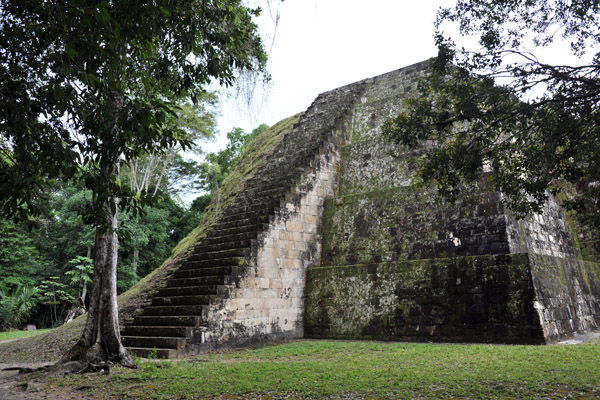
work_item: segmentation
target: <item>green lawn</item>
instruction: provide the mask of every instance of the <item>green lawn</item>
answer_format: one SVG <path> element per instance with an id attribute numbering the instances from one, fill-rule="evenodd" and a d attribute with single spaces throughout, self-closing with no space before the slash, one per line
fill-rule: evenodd
<path id="1" fill-rule="evenodd" d="M 140 399 L 259 398 L 451 398 L 551 398 L 598 398 L 600 389 L 600 346 L 592 344 L 565 346 L 528 346 L 417 344 L 370 342 L 322 341 L 300 341 L 253 350 L 201 357 L 194 360 L 142 362 L 138 370 L 118 369 L 109 376 L 73 376 L 65 378 L 56 383 L 80 389 L 81 393 L 101 399 L 135 398 Z"/>
<path id="2" fill-rule="evenodd" d="M 0 332 L 0 341 L 12 339 L 16 339 L 26 337 L 43 333 L 49 332 L 51 329 L 38 329 L 40 330 L 26 331 L 14 330 L 2 332 Z"/>

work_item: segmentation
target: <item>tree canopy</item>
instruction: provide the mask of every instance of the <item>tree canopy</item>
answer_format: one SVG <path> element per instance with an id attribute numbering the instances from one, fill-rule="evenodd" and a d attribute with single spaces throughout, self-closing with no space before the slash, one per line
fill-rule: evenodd
<path id="1" fill-rule="evenodd" d="M 409 100 L 406 110 L 385 124 L 383 132 L 398 143 L 413 146 L 420 141 L 432 139 L 433 149 L 421 160 L 419 175 L 427 181 L 436 180 L 442 195 L 451 200 L 457 197 L 465 183 L 476 181 L 484 176 L 493 187 L 505 193 L 508 204 L 517 215 L 522 216 L 541 211 L 549 192 L 558 195 L 564 206 L 579 213 L 587 223 L 600 227 L 598 200 L 600 193 L 600 102 L 600 52 L 592 55 L 600 41 L 600 2 L 592 0 L 574 2 L 557 0 L 503 1 L 459 0 L 454 7 L 441 9 L 437 12 L 435 40 L 439 50 L 438 57 L 431 62 L 431 75 L 419 84 L 418 94 Z M 558 41 L 567 41 L 577 64 L 546 62 L 538 52 Z M 460 35 L 478 38 L 478 45 L 471 49 L 461 47 L 443 31 L 448 25 L 457 26 Z"/>
<path id="2" fill-rule="evenodd" d="M 266 58 L 252 18 L 259 11 L 246 8 L 237 0 L 218 2 L 207 1 L 159 2 L 152 1 L 90 2 L 42 1 L 6 1 L 0 6 L 0 80 L 2 87 L 0 98 L 0 190 L 0 203 L 4 215 L 25 217 L 39 209 L 34 199 L 43 197 L 45 180 L 57 178 L 72 178 L 85 166 L 82 176 L 86 186 L 95 188 L 94 215 L 103 209 L 108 192 L 120 195 L 122 207 L 137 199 L 125 192 L 126 187 L 119 184 L 117 170 L 111 173 L 113 179 L 99 179 L 95 170 L 111 166 L 121 159 L 130 160 L 179 145 L 190 146 L 185 131 L 178 122 L 177 100 L 186 96 L 195 100 L 203 96 L 208 83 L 215 80 L 230 85 L 239 70 L 263 70 Z"/>

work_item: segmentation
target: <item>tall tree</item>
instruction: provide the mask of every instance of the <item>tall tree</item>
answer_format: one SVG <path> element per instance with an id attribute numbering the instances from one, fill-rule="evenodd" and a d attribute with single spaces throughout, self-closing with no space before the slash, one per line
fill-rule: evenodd
<path id="1" fill-rule="evenodd" d="M 540 211 L 550 192 L 559 196 L 567 208 L 577 211 L 585 222 L 600 227 L 599 201 L 600 197 L 600 53 L 592 55 L 600 42 L 600 2 L 593 0 L 572 1 L 556 0 L 505 1 L 458 0 L 454 7 L 438 10 L 435 39 L 439 50 L 438 56 L 432 63 L 431 75 L 420 84 L 418 95 L 409 101 L 407 110 L 385 124 L 384 132 L 399 143 L 410 146 L 431 138 L 435 148 L 422 159 L 419 172 L 426 181 L 435 180 L 446 197 L 452 200 L 459 193 L 463 184 L 485 177 L 492 185 L 506 194 L 509 206 L 520 216 Z M 568 41 L 573 55 L 579 58 L 573 65 L 547 63 L 539 52 L 557 40 Z M 444 34 L 444 27 L 457 25 L 461 35 L 478 37 L 478 46 L 465 50 Z"/>
<path id="2" fill-rule="evenodd" d="M 158 153 L 145 154 L 132 161 L 126 168 L 124 172 L 128 179 L 131 189 L 139 196 L 145 193 L 151 193 L 154 197 L 160 189 L 164 192 L 172 191 L 178 186 L 191 179 L 190 175 L 197 173 L 196 163 L 184 157 L 182 148 L 178 143 L 165 149 Z M 186 153 L 201 155 L 200 141 L 210 139 L 215 136 L 217 128 L 216 116 L 214 108 L 217 103 L 216 93 L 202 93 L 202 98 L 197 98 L 197 104 L 182 103 L 177 111 L 177 125 L 182 128 L 183 138 L 192 145 L 187 149 Z"/>
<path id="3" fill-rule="evenodd" d="M 26 219 L 40 209 L 37 199 L 43 196 L 48 179 L 82 180 L 85 187 L 92 191 L 92 202 L 86 217 L 95 226 L 94 273 L 87 320 L 83 336 L 67 358 L 86 359 L 100 357 L 131 365 L 133 360 L 120 341 L 117 311 L 116 290 L 118 209 L 134 212 L 150 201 L 150 196 L 135 196 L 120 180 L 121 164 L 130 162 L 143 155 L 159 153 L 178 144 L 185 148 L 190 144 L 177 122 L 176 106 L 185 96 L 194 100 L 203 95 L 205 85 L 215 80 L 224 85 L 231 85 L 240 71 L 264 71 L 266 56 L 252 18 L 260 11 L 247 8 L 238 0 L 184 0 L 180 1 L 126 0 L 117 1 L 3 0 L 0 4 L 0 203 L 4 216 Z"/>

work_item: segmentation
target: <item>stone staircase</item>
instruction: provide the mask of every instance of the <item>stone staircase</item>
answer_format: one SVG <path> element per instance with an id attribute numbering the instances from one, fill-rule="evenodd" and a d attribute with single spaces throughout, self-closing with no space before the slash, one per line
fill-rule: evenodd
<path id="1" fill-rule="evenodd" d="M 209 308 L 230 295 L 231 287 L 238 287 L 250 260 L 256 252 L 258 236 L 269 229 L 269 225 L 290 200 L 290 193 L 294 193 L 299 183 L 343 121 L 348 110 L 361 92 L 359 85 L 348 89 L 342 88 L 319 97 L 289 133 L 284 136 L 264 163 L 260 164 L 253 175 L 233 194 L 234 198 L 218 215 L 217 221 L 209 228 L 205 238 L 195 246 L 191 254 L 172 275 L 165 284 L 132 320 L 126 321 L 122 333 L 123 344 L 136 355 L 146 357 L 152 354 L 160 358 L 170 358 L 185 353 L 201 351 L 204 341 L 202 327 L 208 326 L 207 316 Z M 190 339 L 194 336 L 194 344 Z"/>
<path id="2" fill-rule="evenodd" d="M 245 205 L 229 208 L 222 218 L 212 228 L 203 242 L 195 247 L 191 255 L 167 281 L 166 286 L 158 291 L 149 304 L 144 305 L 141 313 L 128 322 L 122 332 L 122 336 L 125 346 L 137 355 L 145 357 L 154 353 L 160 358 L 173 358 L 185 349 L 186 340 L 201 323 L 206 308 L 217 296 L 219 288 L 231 280 L 235 269 L 240 269 L 260 233 L 264 229 L 279 207 L 281 200 L 289 188 L 284 179 L 278 179 L 274 185 L 263 188 L 254 187 L 247 191 L 251 196 Z"/>

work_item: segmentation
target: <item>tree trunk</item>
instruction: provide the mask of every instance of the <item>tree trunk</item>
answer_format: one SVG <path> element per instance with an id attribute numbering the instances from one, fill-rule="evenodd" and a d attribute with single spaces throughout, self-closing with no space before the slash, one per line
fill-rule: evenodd
<path id="1" fill-rule="evenodd" d="M 139 258 L 139 249 L 134 249 L 133 251 L 132 270 L 134 274 L 137 274 L 137 269 Z"/>
<path id="2" fill-rule="evenodd" d="M 166 170 L 169 165 L 173 159 L 175 155 L 175 148 L 173 147 L 171 148 L 170 148 L 166 155 L 164 161 L 163 159 L 163 163 L 160 174 L 156 182 L 153 193 L 153 196 L 156 196 L 157 193 Z"/>
<path id="3" fill-rule="evenodd" d="M 83 371 L 90 363 L 99 359 L 113 361 L 125 366 L 135 367 L 133 357 L 122 344 L 118 318 L 117 294 L 118 220 L 118 198 L 108 193 L 102 218 L 104 223 L 99 224 L 95 232 L 94 255 L 94 273 L 87 319 L 83 334 L 76 345 L 65 355 L 57 365 L 57 369 L 69 363 L 69 371 Z M 99 177 L 107 183 L 120 174 L 120 155 L 108 145 L 100 150 L 100 160 Z M 117 126 L 118 116 L 122 107 L 124 96 L 119 93 L 115 93 L 113 99 L 107 104 L 113 126 L 106 138 L 107 143 L 115 139 L 111 136 L 117 135 Z"/>
<path id="4" fill-rule="evenodd" d="M 134 366 L 133 358 L 121 342 L 118 317 L 117 294 L 117 272 L 118 238 L 117 234 L 118 222 L 118 199 L 110 196 L 106 206 L 106 221 L 105 228 L 97 228 L 95 236 L 94 253 L 94 273 L 87 319 L 83 334 L 78 343 L 60 360 L 64 363 L 75 360 L 86 365 L 96 359 L 110 360 L 126 366 Z M 73 369 L 77 370 L 78 366 Z"/>
<path id="5" fill-rule="evenodd" d="M 87 307 L 85 302 L 87 294 L 88 284 L 87 280 L 84 279 L 83 282 L 81 291 L 81 295 L 79 299 L 80 304 L 83 311 L 85 312 Z M 92 254 L 92 248 L 91 246 L 87 246 L 87 258 L 91 260 Z"/>

